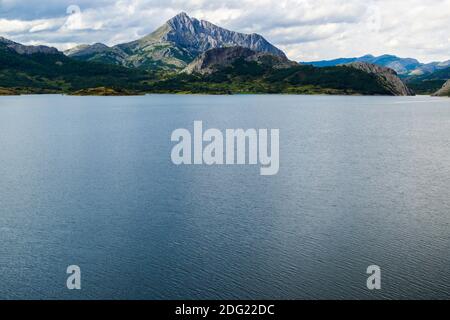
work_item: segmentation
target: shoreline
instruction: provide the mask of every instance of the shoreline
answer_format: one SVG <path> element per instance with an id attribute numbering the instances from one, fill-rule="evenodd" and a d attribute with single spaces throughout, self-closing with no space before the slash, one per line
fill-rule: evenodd
<path id="1" fill-rule="evenodd" d="M 191 96 L 244 96 L 248 95 L 250 96 L 254 95 L 269 96 L 318 96 L 341 97 L 425 97 L 448 98 L 445 96 L 438 96 L 421 94 L 409 95 L 397 95 L 365 94 L 349 94 L 341 93 L 343 94 L 323 93 L 287 93 L 283 92 L 277 93 L 270 92 L 266 93 L 258 92 L 232 93 L 209 93 L 205 92 L 203 93 L 181 92 L 154 92 L 130 93 L 120 94 L 123 92 L 112 92 L 108 93 L 104 92 L 98 93 L 91 92 L 88 95 L 88 92 L 81 94 L 62 92 L 52 92 L 34 93 L 30 92 L 25 93 L 9 92 L 5 94 L 0 89 L 0 97 L 9 97 L 32 96 L 46 96 L 44 95 L 75 97 L 139 97 L 151 95 L 168 95 Z"/>
<path id="2" fill-rule="evenodd" d="M 402 97 L 419 97 L 442 98 L 450 98 L 446 96 L 424 95 L 405 96 L 391 95 L 374 95 L 352 94 L 310 94 L 304 93 L 300 94 L 290 93 L 247 93 L 225 94 L 199 93 L 148 93 L 138 94 L 116 95 L 117 94 L 109 95 L 96 94 L 88 95 L 78 95 L 63 93 L 36 93 L 14 94 L 1 94 L 0 92 L 0 97 L 10 97 L 33 96 L 55 96 L 78 97 L 141 97 L 153 95 L 163 96 L 166 95 L 191 96 L 311 96 L 334 97 Z"/>

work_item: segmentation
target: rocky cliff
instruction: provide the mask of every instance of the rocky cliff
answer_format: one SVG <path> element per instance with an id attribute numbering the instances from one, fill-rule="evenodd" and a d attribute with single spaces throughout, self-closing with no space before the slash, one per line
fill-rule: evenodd
<path id="1" fill-rule="evenodd" d="M 398 76 L 396 72 L 392 69 L 368 63 L 362 62 L 354 62 L 345 65 L 345 66 L 354 68 L 375 76 L 377 80 L 386 90 L 390 92 L 394 95 L 401 96 L 407 96 L 414 95 L 414 92 L 410 89 L 407 86 Z"/>
<path id="2" fill-rule="evenodd" d="M 443 85 L 444 86 L 433 95 L 435 96 L 450 96 L 450 80 L 449 80 Z"/>
<path id="3" fill-rule="evenodd" d="M 275 69 L 290 68 L 288 67 L 298 66 L 298 64 L 289 60 L 284 56 L 275 55 L 271 53 L 259 52 L 243 47 L 228 47 L 224 48 L 218 48 L 209 50 L 203 53 L 184 69 L 183 72 L 190 74 L 194 73 L 204 75 L 210 74 L 232 65 L 237 60 L 241 59 L 247 62 L 255 62 Z"/>

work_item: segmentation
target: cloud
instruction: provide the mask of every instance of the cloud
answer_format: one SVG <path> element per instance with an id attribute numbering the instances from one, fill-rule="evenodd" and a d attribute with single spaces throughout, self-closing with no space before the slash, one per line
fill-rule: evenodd
<path id="1" fill-rule="evenodd" d="M 250 33 L 256 32 L 264 35 L 267 39 L 287 52 L 290 58 L 303 61 L 333 58 L 343 56 L 359 56 L 367 53 L 378 54 L 388 53 L 419 58 L 425 62 L 433 60 L 446 60 L 450 58 L 450 25 L 447 20 L 450 15 L 450 0 L 395 0 L 220 0 L 68 0 L 0 0 L 0 35 L 25 43 L 43 43 L 55 45 L 59 48 L 66 48 L 72 44 L 103 42 L 110 45 L 136 39 L 149 33 L 180 11 L 185 11 L 194 16 L 233 30 Z M 72 4 L 80 7 L 81 13 L 67 14 L 67 10 Z"/>

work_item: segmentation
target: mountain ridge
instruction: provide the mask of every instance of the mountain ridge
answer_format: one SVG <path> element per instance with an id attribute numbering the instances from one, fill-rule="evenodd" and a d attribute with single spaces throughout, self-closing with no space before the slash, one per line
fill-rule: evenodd
<path id="1" fill-rule="evenodd" d="M 140 90 L 145 87 L 140 81 L 148 77 L 146 73 L 118 66 L 78 61 L 68 57 L 54 48 L 42 46 L 25 46 L 3 38 L 0 42 L 0 94 L 45 93 L 68 93 L 78 90 L 106 86 L 125 90 Z"/>
<path id="2" fill-rule="evenodd" d="M 392 70 L 371 65 L 318 68 L 311 66 L 303 66 L 287 59 L 285 55 L 254 51 L 248 48 L 238 46 L 213 48 L 201 54 L 182 72 L 152 72 L 137 68 L 130 68 L 109 64 L 81 61 L 71 58 L 53 48 L 45 47 L 29 47 L 4 39 L 0 43 L 0 94 L 43 93 L 63 93 L 81 95 L 123 95 L 153 93 L 197 93 L 220 94 L 255 93 L 323 94 L 364 95 L 401 95 L 408 94 L 395 89 L 397 85 L 395 81 L 401 82 Z M 110 51 L 103 44 L 96 44 L 97 50 Z"/>
<path id="3" fill-rule="evenodd" d="M 58 54 L 62 53 L 57 49 L 52 47 L 42 45 L 34 46 L 29 46 L 18 43 L 0 36 L 0 46 L 11 49 L 12 50 L 21 55 L 29 55 L 38 53 L 49 54 Z"/>
<path id="4" fill-rule="evenodd" d="M 450 67 L 450 60 L 441 62 L 422 63 L 416 59 L 412 58 L 403 58 L 393 55 L 386 54 L 380 56 L 376 56 L 368 54 L 360 57 L 346 58 L 341 58 L 330 60 L 325 60 L 306 62 L 299 62 L 302 64 L 309 64 L 317 67 L 334 66 L 345 63 L 360 62 L 365 62 L 370 63 L 384 67 L 388 67 L 394 70 L 402 77 L 426 75 L 445 68 Z"/>

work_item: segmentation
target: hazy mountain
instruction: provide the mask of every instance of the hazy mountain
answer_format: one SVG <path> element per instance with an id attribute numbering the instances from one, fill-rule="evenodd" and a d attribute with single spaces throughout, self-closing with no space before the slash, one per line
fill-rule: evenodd
<path id="1" fill-rule="evenodd" d="M 420 76 L 430 74 L 450 67 L 450 60 L 442 62 L 434 62 L 426 64 L 424 64 L 420 66 L 411 72 L 410 72 L 409 76 Z"/>
<path id="2" fill-rule="evenodd" d="M 284 57 L 286 55 L 258 34 L 245 34 L 231 31 L 224 29 L 206 21 L 201 21 L 190 17 L 185 13 L 180 13 L 152 33 L 138 40 L 110 47 L 100 44 L 80 46 L 64 52 L 69 56 L 80 60 L 112 63 L 129 67 L 138 67 L 150 69 L 156 68 L 171 69 L 183 69 L 200 54 L 210 49 L 224 47 L 239 46 L 251 49 L 258 52 L 265 52 Z"/>
<path id="3" fill-rule="evenodd" d="M 307 65 L 311 65 L 317 67 L 330 67 L 347 64 L 354 62 L 360 61 L 363 57 L 359 58 L 354 57 L 356 58 L 341 58 L 330 60 L 326 60 L 307 62 L 299 62 L 300 64 Z M 369 56 L 372 57 L 374 56 Z"/>
<path id="4" fill-rule="evenodd" d="M 366 55 L 366 56 L 351 58 L 343 58 L 332 60 L 328 60 L 308 62 L 302 62 L 302 64 L 308 64 L 319 67 L 335 66 L 355 62 L 364 62 L 390 68 L 396 71 L 399 75 L 404 77 L 409 76 L 415 76 L 429 74 L 444 68 L 450 67 L 450 61 L 440 62 L 435 62 L 427 64 L 420 63 L 418 60 L 410 58 L 402 58 L 392 55 L 384 55 L 380 56 Z"/>

